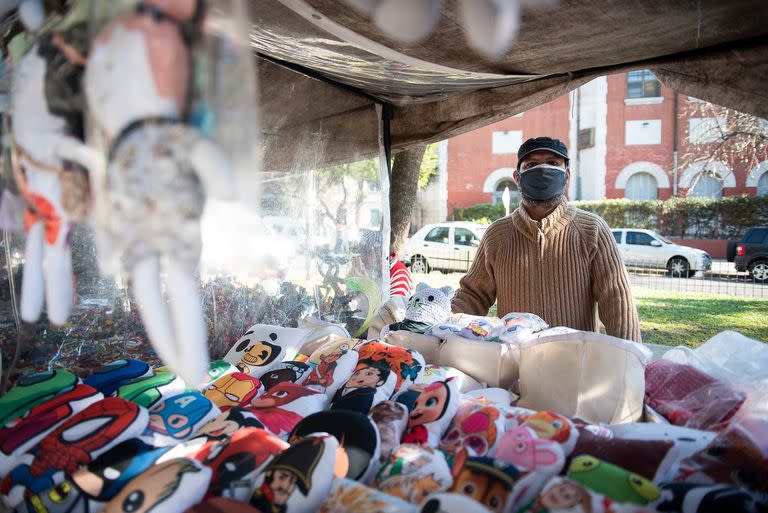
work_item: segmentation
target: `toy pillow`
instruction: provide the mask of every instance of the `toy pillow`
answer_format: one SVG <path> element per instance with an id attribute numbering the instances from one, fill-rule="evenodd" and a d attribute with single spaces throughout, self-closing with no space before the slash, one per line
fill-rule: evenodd
<path id="1" fill-rule="evenodd" d="M 515 406 L 510 406 L 505 409 L 505 432 L 522 425 L 522 424 L 526 418 L 536 413 L 536 411 Z"/>
<path id="2" fill-rule="evenodd" d="M 381 342 L 374 341 L 363 344 L 358 347 L 359 357 L 359 362 L 370 361 L 378 363 L 385 362 L 389 367 L 396 380 L 392 394 L 396 393 L 419 381 L 421 375 L 426 364 L 423 356 L 416 351 L 395 346 Z"/>
<path id="3" fill-rule="evenodd" d="M 262 375 L 260 379 L 266 390 L 270 390 L 275 385 L 282 382 L 289 382 L 299 384 L 303 384 L 305 380 L 309 377 L 312 366 L 306 363 L 297 361 L 285 361 L 280 364 L 274 369 Z"/>
<path id="4" fill-rule="evenodd" d="M 576 481 L 560 477 L 556 477 L 548 481 L 539 494 L 528 504 L 522 504 L 519 513 L 542 513 L 546 512 L 569 513 L 650 513 L 654 510 L 645 507 L 628 504 L 618 504 L 608 498 L 590 490 Z"/>
<path id="5" fill-rule="evenodd" d="M 232 407 L 220 413 L 215 417 L 203 425 L 194 433 L 193 437 L 204 437 L 210 440 L 226 438 L 242 428 L 251 427 L 264 429 L 264 425 L 257 419 L 254 413 L 242 407 Z"/>
<path id="6" fill-rule="evenodd" d="M 413 443 L 436 448 L 458 409 L 459 399 L 458 387 L 451 378 L 445 381 L 440 381 L 427 385 L 413 385 L 397 396 L 396 401 L 406 406 L 409 411 L 409 420 L 402 439 L 403 443 Z"/>
<path id="7" fill-rule="evenodd" d="M 287 328 L 262 324 L 251 326 L 248 330 L 233 346 L 225 356 L 225 360 L 237 366 L 240 371 L 258 378 L 266 372 L 275 368 L 284 360 L 292 360 L 304 343 L 307 336 L 311 334 L 311 329 Z"/>
<path id="8" fill-rule="evenodd" d="M 683 513 L 729 512 L 768 511 L 768 499 L 765 495 L 751 493 L 744 489 L 737 486 L 725 485 L 703 485 L 688 483 L 665 483 L 660 486 L 661 497 L 650 505 L 660 512 L 673 511 Z"/>
<path id="9" fill-rule="evenodd" d="M 485 506 L 488 510 L 498 513 L 503 513 L 508 510 L 513 498 L 513 491 L 517 480 L 520 474 L 519 470 L 513 466 L 488 457 L 468 457 L 466 450 L 460 450 L 457 455 L 453 469 L 454 482 L 449 491 L 466 496 Z"/>
<path id="10" fill-rule="evenodd" d="M 386 493 L 415 504 L 421 503 L 426 496 L 433 493 L 447 490 L 451 485 L 453 481 L 450 469 L 442 453 L 429 447 L 410 444 L 403 444 L 396 449 L 380 469 L 372 486 Z"/>
<path id="11" fill-rule="evenodd" d="M 195 390 L 179 394 L 153 406 L 149 411 L 149 421 L 145 435 L 155 447 L 173 445 L 190 438 L 202 427 L 221 413 L 220 409 L 207 398 Z"/>
<path id="12" fill-rule="evenodd" d="M 121 359 L 112 362 L 93 371 L 91 375 L 84 380 L 84 383 L 95 388 L 107 396 L 111 395 L 122 385 L 139 378 L 151 376 L 154 373 L 148 363 L 134 359 Z"/>
<path id="13" fill-rule="evenodd" d="M 453 290 L 449 287 L 444 287 L 440 289 L 432 288 L 420 283 L 409 300 L 403 320 L 383 327 L 378 337 L 383 338 L 391 331 L 407 331 L 422 334 L 427 333 L 433 325 L 445 322 L 451 315 L 450 297 Z"/>
<path id="14" fill-rule="evenodd" d="M 198 384 L 197 389 L 202 392 L 207 388 L 221 377 L 238 371 L 237 367 L 225 360 L 215 360 L 210 362 L 208 371 L 205 379 L 202 383 Z"/>
<path id="15" fill-rule="evenodd" d="M 150 408 L 168 398 L 183 392 L 186 388 L 182 379 L 178 376 L 170 372 L 159 372 L 150 376 L 138 378 L 119 387 L 114 394 L 118 397 L 131 401 L 145 408 Z"/>
<path id="16" fill-rule="evenodd" d="M 166 461 L 153 466 L 130 481 L 119 494 L 106 505 L 102 513 L 138 513 L 150 511 L 154 513 L 182 513 L 202 500 L 206 492 L 211 475 L 211 470 L 194 460 L 180 458 Z"/>
<path id="17" fill-rule="evenodd" d="M 549 328 L 548 324 L 537 315 L 530 313 L 519 313 L 513 312 L 507 314 L 500 319 L 498 326 L 492 333 L 500 342 L 513 343 L 520 342 L 532 338 L 534 334 L 540 332 Z"/>
<path id="18" fill-rule="evenodd" d="M 505 389 L 494 387 L 489 388 L 483 388 L 467 392 L 463 394 L 463 397 L 470 399 L 476 400 L 495 405 L 500 408 L 504 409 L 508 409 L 510 406 L 517 398 L 513 393 Z"/>
<path id="19" fill-rule="evenodd" d="M 489 513 L 489 509 L 482 504 L 466 495 L 455 493 L 436 493 L 430 495 L 424 500 L 419 509 L 419 513 Z"/>
<path id="20" fill-rule="evenodd" d="M 9 506 L 14 507 L 22 502 L 25 490 L 31 493 L 39 493 L 52 488 L 63 481 L 65 477 L 71 475 L 80 467 L 87 464 L 111 448 L 125 440 L 139 436 L 145 430 L 148 420 L 147 410 L 123 399 L 110 397 L 95 403 L 68 419 L 42 439 L 0 483 L 0 492 Z"/>
<path id="21" fill-rule="evenodd" d="M 448 429 L 439 444 L 439 449 L 449 453 L 455 453 L 462 448 L 466 449 L 469 457 L 484 456 L 493 456 L 497 445 L 504 431 L 504 412 L 491 402 L 462 398 L 457 411 Z"/>
<path id="22" fill-rule="evenodd" d="M 379 433 L 380 441 L 380 462 L 384 462 L 399 445 L 408 422 L 409 411 L 405 405 L 392 401 L 383 401 L 371 409 L 370 414 L 371 419 L 375 422 Z"/>
<path id="23" fill-rule="evenodd" d="M 92 404 L 103 399 L 103 395 L 89 385 L 79 384 L 71 391 L 57 396 L 32 408 L 25 416 L 16 419 L 5 427 L 0 428 L 0 478 L 4 477 L 18 463 L 18 459 L 35 445 L 60 424 Z"/>
<path id="24" fill-rule="evenodd" d="M 347 454 L 349 465 L 346 477 L 350 479 L 366 483 L 370 481 L 378 467 L 380 448 L 379 434 L 375 423 L 367 416 L 358 412 L 341 410 L 317 412 L 306 417 L 297 424 L 292 431 L 288 441 L 292 444 L 312 433 L 327 433 L 333 435 L 338 441 Z"/>
<path id="25" fill-rule="evenodd" d="M 579 437 L 579 431 L 573 422 L 565 417 L 552 412 L 545 411 L 535 413 L 527 417 L 523 420 L 521 425 L 532 429 L 540 439 L 552 440 L 560 444 L 563 450 L 564 455 L 568 456 L 572 453 Z"/>
<path id="26" fill-rule="evenodd" d="M 247 405 L 265 389 L 258 378 L 241 372 L 233 372 L 233 373 L 222 376 L 204 390 L 203 395 L 210 400 L 223 411 L 234 407 Z"/>
<path id="27" fill-rule="evenodd" d="M 311 435 L 295 443 L 272 460 L 257 480 L 255 489 L 250 500 L 251 505 L 264 512 L 280 511 L 287 513 L 315 513 L 327 498 L 330 492 L 334 478 L 339 445 L 334 436 L 324 435 Z"/>
<path id="28" fill-rule="evenodd" d="M 301 419 L 311 414 L 322 410 L 325 402 L 325 396 L 317 391 L 307 387 L 287 382 L 277 384 L 269 391 L 252 401 L 247 407 L 264 426 L 268 431 L 284 440 L 288 439 L 290 433 Z"/>
<path id="29" fill-rule="evenodd" d="M 335 338 L 315 350 L 309 357 L 308 362 L 312 367 L 307 377 L 302 384 L 319 391 L 330 398 L 337 392 L 351 376 L 358 362 L 358 352 L 353 349 L 356 343 L 355 339 L 347 339 Z"/>
<path id="30" fill-rule="evenodd" d="M 607 497 L 616 502 L 644 505 L 659 498 L 661 492 L 655 484 L 639 475 L 617 466 L 611 464 L 589 455 L 583 455 L 573 459 L 567 474 L 568 478 L 585 486 L 591 490 Z"/>
<path id="31" fill-rule="evenodd" d="M 416 505 L 362 484 L 356 481 L 346 478 L 334 480 L 329 496 L 321 506 L 317 513 L 359 513 L 363 512 L 374 513 L 417 513 Z"/>
<path id="32" fill-rule="evenodd" d="M 562 470 L 565 460 L 562 447 L 558 442 L 539 438 L 534 430 L 525 426 L 519 426 L 508 431 L 503 435 L 496 452 L 496 458 L 500 460 L 513 465 L 523 472 L 543 471 L 551 475 L 556 475 Z"/>
<path id="33" fill-rule="evenodd" d="M 483 389 L 483 386 L 470 376 L 459 370 L 452 367 L 431 364 L 427 364 L 418 383 L 421 384 L 430 384 L 439 381 L 444 381 L 452 377 L 456 382 L 459 388 L 461 394 Z"/>
<path id="34" fill-rule="evenodd" d="M 351 376 L 336 392 L 331 399 L 331 410 L 349 410 L 367 414 L 371 408 L 380 402 L 389 399 L 394 393 L 397 380 L 394 374 L 385 360 L 361 360 L 357 363 Z"/>
<path id="35" fill-rule="evenodd" d="M 22 416 L 35 406 L 44 402 L 60 394 L 72 390 L 80 381 L 78 377 L 68 371 L 60 369 L 25 375 L 19 379 L 13 388 L 0 398 L 0 426 L 4 426 L 15 419 Z"/>
<path id="36" fill-rule="evenodd" d="M 207 445 L 195 455 L 195 459 L 200 461 L 212 470 L 212 474 L 207 497 L 220 496 L 236 499 L 242 501 L 248 501 L 259 473 L 279 454 L 288 448 L 290 445 L 265 430 L 256 428 L 245 428 L 211 445 Z"/>

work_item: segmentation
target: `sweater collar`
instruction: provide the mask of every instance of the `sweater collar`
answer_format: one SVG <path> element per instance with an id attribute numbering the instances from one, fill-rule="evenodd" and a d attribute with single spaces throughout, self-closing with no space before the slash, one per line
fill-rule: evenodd
<path id="1" fill-rule="evenodd" d="M 569 224 L 574 217 L 576 208 L 569 204 L 567 200 L 563 199 L 553 212 L 539 222 L 533 220 L 523 206 L 518 207 L 512 215 L 512 219 L 515 226 L 519 230 L 525 235 L 533 240 L 538 238 L 539 227 L 546 238 L 556 234 Z"/>

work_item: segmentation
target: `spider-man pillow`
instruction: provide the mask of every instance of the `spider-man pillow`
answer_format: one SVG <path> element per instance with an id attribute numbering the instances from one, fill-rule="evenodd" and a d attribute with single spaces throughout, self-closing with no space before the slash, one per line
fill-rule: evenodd
<path id="1" fill-rule="evenodd" d="M 252 412 L 268 431 L 284 440 L 288 439 L 289 434 L 300 420 L 307 416 L 322 410 L 325 402 L 325 396 L 319 392 L 307 387 L 283 381 L 261 396 L 251 401 L 247 409 Z"/>
<path id="2" fill-rule="evenodd" d="M 80 381 L 78 377 L 68 371 L 60 369 L 22 376 L 13 388 L 0 398 L 0 426 L 4 426 L 15 419 L 24 415 L 35 406 L 44 402 L 62 393 L 72 390 Z"/>
<path id="3" fill-rule="evenodd" d="M 189 391 L 169 398 L 162 402 L 157 404 L 150 409 L 149 421 L 145 436 L 151 444 L 157 447 L 173 445 L 190 438 L 203 426 L 222 412 L 215 404 L 198 392 Z"/>
<path id="4" fill-rule="evenodd" d="M 95 370 L 89 377 L 84 380 L 84 383 L 93 387 L 101 392 L 106 396 L 110 396 L 121 386 L 131 381 L 141 378 L 150 376 L 154 373 L 151 368 L 147 363 L 133 359 L 119 359 Z"/>
<path id="5" fill-rule="evenodd" d="M 170 372 L 159 372 L 154 375 L 135 379 L 121 386 L 115 391 L 114 395 L 121 398 L 131 401 L 145 408 L 150 408 L 168 398 L 183 392 L 186 387 L 183 380 L 176 375 Z"/>
<path id="6" fill-rule="evenodd" d="M 234 407 L 247 405 L 253 399 L 263 391 L 263 386 L 261 382 L 258 378 L 239 372 L 234 372 L 229 374 L 225 374 L 214 382 L 207 388 L 203 392 L 204 396 L 210 400 L 223 411 Z"/>

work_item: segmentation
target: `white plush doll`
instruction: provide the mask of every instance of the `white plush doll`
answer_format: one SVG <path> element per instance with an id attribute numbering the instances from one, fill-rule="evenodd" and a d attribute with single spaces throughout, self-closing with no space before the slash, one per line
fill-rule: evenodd
<path id="1" fill-rule="evenodd" d="M 453 291 L 452 287 L 432 288 L 422 283 L 416 285 L 416 290 L 409 300 L 404 321 L 382 327 L 379 339 L 383 338 L 390 331 L 404 330 L 416 333 L 426 333 L 434 325 L 445 322 L 450 316 L 451 312 L 450 302 Z"/>
<path id="2" fill-rule="evenodd" d="M 159 356 L 188 383 L 199 383 L 204 377 L 208 367 L 205 325 L 201 309 L 200 293 L 194 276 L 201 250 L 200 220 L 207 192 L 225 200 L 235 195 L 230 162 L 217 146 L 186 122 L 192 77 L 189 35 L 198 31 L 203 10 L 202 0 L 143 0 L 131 11 L 120 16 L 103 29 L 93 45 L 84 82 L 90 114 L 110 145 L 106 175 L 94 183 L 97 211 L 93 221 L 98 239 L 102 267 L 111 271 L 128 270 L 147 332 Z M 161 275 L 165 278 L 168 305 L 161 286 Z"/>

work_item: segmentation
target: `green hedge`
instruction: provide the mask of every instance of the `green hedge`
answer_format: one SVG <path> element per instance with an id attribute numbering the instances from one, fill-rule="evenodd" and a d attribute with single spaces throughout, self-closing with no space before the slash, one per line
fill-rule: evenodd
<path id="1" fill-rule="evenodd" d="M 634 201 L 623 199 L 612 199 L 600 201 L 586 201 L 572 202 L 578 207 L 601 216 L 612 227 L 642 228 L 655 230 L 665 236 L 711 239 L 722 239 L 737 238 L 742 235 L 746 228 L 759 225 L 768 225 L 768 197 L 734 196 L 720 199 L 688 198 L 673 198 L 668 200 Z M 481 222 L 491 222 L 504 216 L 504 209 L 502 205 L 480 204 L 465 208 L 454 209 L 454 219 Z"/>

